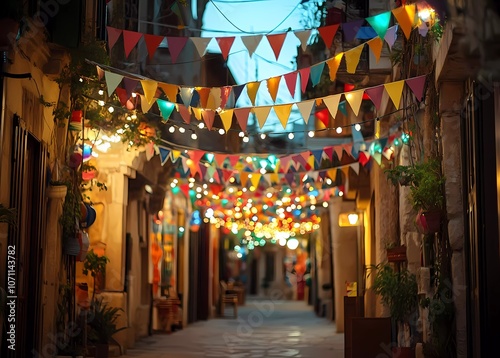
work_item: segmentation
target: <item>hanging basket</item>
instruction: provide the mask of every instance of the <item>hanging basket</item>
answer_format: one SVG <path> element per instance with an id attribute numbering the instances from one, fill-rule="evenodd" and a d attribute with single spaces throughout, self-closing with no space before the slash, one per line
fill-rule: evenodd
<path id="1" fill-rule="evenodd" d="M 441 227 L 441 211 L 426 211 L 420 210 L 417 215 L 415 222 L 417 227 L 417 229 L 420 233 L 425 235 L 435 233 L 440 231 Z"/>
<path id="2" fill-rule="evenodd" d="M 67 255 L 73 256 L 77 256 L 80 252 L 80 244 L 77 236 L 73 237 L 66 237 L 63 243 L 63 252 Z"/>

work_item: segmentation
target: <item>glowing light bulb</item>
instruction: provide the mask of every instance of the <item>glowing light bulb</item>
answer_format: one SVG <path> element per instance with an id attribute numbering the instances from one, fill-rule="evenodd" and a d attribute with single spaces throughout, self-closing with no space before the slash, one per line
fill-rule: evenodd
<path id="1" fill-rule="evenodd" d="M 218 129 L 220 130 L 218 131 L 220 135 L 224 135 L 225 134 L 225 130 L 221 128 L 222 129 Z"/>
<path id="2" fill-rule="evenodd" d="M 263 141 L 266 137 L 266 134 L 262 133 L 260 136 Z"/>
<path id="3" fill-rule="evenodd" d="M 185 128 L 183 127 L 179 127 L 179 132 L 181 133 L 185 133 Z"/>
<path id="4" fill-rule="evenodd" d="M 115 112 L 114 111 L 114 107 L 109 106 L 111 107 L 108 108 L 108 112 L 111 113 Z"/>
<path id="5" fill-rule="evenodd" d="M 294 134 L 292 133 L 290 133 L 289 132 L 288 137 L 290 140 L 294 139 Z"/>
<path id="6" fill-rule="evenodd" d="M 242 138 L 245 136 L 245 133 L 242 131 L 239 132 L 239 137 Z"/>
<path id="7" fill-rule="evenodd" d="M 191 135 L 191 139 L 196 140 L 197 138 L 197 134 L 196 133 L 192 133 Z"/>
<path id="8" fill-rule="evenodd" d="M 356 131 L 360 131 L 361 129 L 361 125 L 358 123 L 355 124 L 355 129 Z"/>
<path id="9" fill-rule="evenodd" d="M 198 126 L 200 129 L 203 129 L 205 126 L 203 122 L 200 122 Z"/>
<path id="10" fill-rule="evenodd" d="M 248 143 L 249 141 L 249 137 L 245 136 L 244 138 L 243 136 L 243 142 Z"/>
<path id="11" fill-rule="evenodd" d="M 309 137 L 312 138 L 315 136 L 315 132 L 313 131 L 309 131 L 308 134 Z"/>
<path id="12" fill-rule="evenodd" d="M 102 96 L 104 93 L 104 91 L 103 90 L 99 90 L 98 93 L 98 94 Z"/>
<path id="13" fill-rule="evenodd" d="M 336 130 L 337 133 L 340 134 L 341 134 L 343 130 L 342 127 L 337 127 Z"/>
<path id="14" fill-rule="evenodd" d="M 169 128 L 169 132 L 172 133 L 176 132 L 175 131 L 175 127 L 173 126 L 172 126 Z"/>

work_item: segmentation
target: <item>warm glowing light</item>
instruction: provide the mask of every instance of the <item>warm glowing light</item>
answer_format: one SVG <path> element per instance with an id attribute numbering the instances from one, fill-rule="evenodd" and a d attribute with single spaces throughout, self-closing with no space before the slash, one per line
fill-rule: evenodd
<path id="1" fill-rule="evenodd" d="M 196 133 L 192 133 L 191 135 L 191 139 L 196 140 L 197 138 L 197 134 Z"/>
<path id="2" fill-rule="evenodd" d="M 175 132 L 175 128 L 176 127 L 173 126 L 169 127 L 169 131 L 170 133 L 174 133 Z"/>
<path id="3" fill-rule="evenodd" d="M 299 241 L 297 239 L 293 238 L 292 238 L 288 240 L 286 244 L 287 246 L 290 250 L 294 250 L 297 249 L 298 245 L 299 245 Z"/>
<path id="4" fill-rule="evenodd" d="M 220 128 L 218 132 L 219 132 L 220 135 L 224 135 L 225 134 L 225 130 L 221 128 Z"/>
<path id="5" fill-rule="evenodd" d="M 341 134 L 343 130 L 342 127 L 337 127 L 336 129 L 336 133 Z"/>
<path id="6" fill-rule="evenodd" d="M 361 125 L 358 123 L 355 124 L 355 129 L 356 131 L 360 131 L 361 129 Z"/>
<path id="7" fill-rule="evenodd" d="M 308 134 L 309 137 L 312 138 L 315 136 L 315 132 L 313 131 L 309 131 Z"/>
<path id="8" fill-rule="evenodd" d="M 292 133 L 290 133 L 289 132 L 288 137 L 290 140 L 294 139 L 294 134 Z"/>
<path id="9" fill-rule="evenodd" d="M 198 125 L 199 128 L 202 129 L 205 127 L 204 123 L 202 122 L 201 121 Z"/>

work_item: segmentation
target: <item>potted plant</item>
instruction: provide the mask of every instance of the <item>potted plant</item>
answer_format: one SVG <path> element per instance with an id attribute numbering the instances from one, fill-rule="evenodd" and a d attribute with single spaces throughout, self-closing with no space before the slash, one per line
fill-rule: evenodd
<path id="1" fill-rule="evenodd" d="M 418 304 L 418 289 L 415 275 L 411 273 L 406 269 L 396 270 L 388 263 L 383 263 L 375 267 L 376 273 L 374 278 L 374 282 L 372 287 L 375 293 L 381 296 L 382 303 L 389 308 L 394 327 L 393 331 L 397 332 L 397 346 L 393 348 L 393 356 L 402 358 L 415 356 L 414 346 L 415 342 L 412 341 L 413 332 L 416 330 L 416 321 L 415 316 Z"/>
<path id="2" fill-rule="evenodd" d="M 396 166 L 395 168 L 386 170 L 385 172 L 389 180 L 395 185 L 406 185 L 410 187 L 410 198 L 413 208 L 417 211 L 416 223 L 417 227 L 422 234 L 427 234 L 439 231 L 441 223 L 442 213 L 444 202 L 443 187 L 445 180 L 441 173 L 440 162 L 436 159 L 431 159 L 426 162 L 418 163 L 408 166 Z"/>
<path id="3" fill-rule="evenodd" d="M 93 279 L 93 289 L 91 301 L 91 305 L 93 305 L 95 300 L 95 296 L 96 290 L 97 285 L 96 284 L 98 280 L 103 279 L 105 272 L 106 266 L 110 259 L 106 256 L 100 256 L 95 253 L 93 249 L 88 252 L 86 257 L 83 263 L 83 274 L 86 275 L 90 274 Z"/>
<path id="4" fill-rule="evenodd" d="M 95 348 L 94 357 L 99 358 L 108 357 L 109 349 L 109 344 L 112 340 L 114 334 L 127 328 L 125 327 L 117 328 L 116 321 L 120 315 L 119 312 L 123 312 L 122 308 L 113 307 L 104 302 L 102 297 L 94 301 L 91 308 L 90 317 L 88 321 L 90 329 L 88 339 L 93 343 Z"/>

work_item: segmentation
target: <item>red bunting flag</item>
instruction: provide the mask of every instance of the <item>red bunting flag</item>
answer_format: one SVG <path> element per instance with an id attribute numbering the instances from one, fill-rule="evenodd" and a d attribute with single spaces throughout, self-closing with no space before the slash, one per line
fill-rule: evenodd
<path id="1" fill-rule="evenodd" d="M 122 34 L 122 30 L 107 26 L 108 42 L 108 46 L 110 51 L 113 48 L 121 34 Z"/>
<path id="2" fill-rule="evenodd" d="M 124 48 L 125 52 L 125 56 L 128 58 L 129 55 L 133 48 L 135 47 L 142 36 L 142 33 L 140 33 L 133 31 L 123 30 Z"/>
<path id="3" fill-rule="evenodd" d="M 169 36 L 167 37 L 168 47 L 170 52 L 172 63 L 176 63 L 178 57 L 180 53 L 185 46 L 188 40 L 188 37 L 173 37 Z"/>
<path id="4" fill-rule="evenodd" d="M 327 49 L 329 49 L 331 46 L 336 33 L 340 24 L 332 24 L 334 25 L 323 26 L 318 28 L 318 31 L 324 42 Z"/>
<path id="5" fill-rule="evenodd" d="M 146 43 L 146 46 L 148 51 L 149 59 L 153 58 L 158 47 L 165 37 L 163 36 L 148 34 L 144 34 L 144 38 Z"/>
<path id="6" fill-rule="evenodd" d="M 309 79 L 310 71 L 310 67 L 307 67 L 299 70 L 301 79 L 301 89 L 302 93 L 305 93 L 307 85 Z"/>
<path id="7" fill-rule="evenodd" d="M 230 37 L 216 37 L 216 40 L 221 50 L 222 55 L 224 59 L 226 61 L 230 51 L 230 50 L 234 42 L 235 38 L 234 36 Z"/>
<path id="8" fill-rule="evenodd" d="M 266 35 L 267 38 L 275 55 L 276 60 L 278 60 L 279 55 L 286 37 L 287 33 L 282 33 L 278 34 Z"/>

